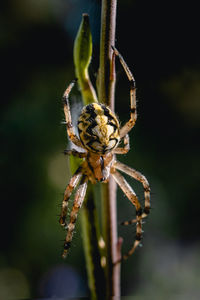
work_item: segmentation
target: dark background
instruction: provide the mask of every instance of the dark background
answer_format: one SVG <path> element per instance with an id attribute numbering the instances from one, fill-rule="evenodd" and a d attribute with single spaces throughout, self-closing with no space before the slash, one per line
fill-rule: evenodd
<path id="1" fill-rule="evenodd" d="M 85 264 L 81 239 L 80 221 L 78 224 L 70 255 L 64 263 L 61 256 L 64 233 L 57 222 L 63 192 L 70 176 L 67 158 L 61 153 L 68 143 L 65 128 L 61 123 L 63 116 L 61 97 L 66 86 L 75 76 L 73 62 L 73 42 L 81 20 L 82 13 L 89 12 L 93 36 L 94 52 L 90 71 L 94 81 L 98 68 L 100 12 L 101 1 L 43 0 L 1 1 L 0 25 L 1 61 L 1 155 L 1 209 L 0 226 L 1 230 L 0 267 L 0 298 L 5 299 L 10 298 L 14 299 L 35 297 L 79 297 L 88 295 Z M 199 286 L 200 279 L 199 192 L 199 155 L 200 95 L 199 8 L 191 2 L 165 1 L 123 1 L 118 2 L 117 16 L 116 45 L 124 57 L 135 76 L 137 84 L 138 116 L 137 124 L 130 134 L 131 142 L 131 151 L 125 156 L 119 156 L 119 160 L 139 170 L 146 175 L 151 185 L 152 193 L 152 209 L 150 217 L 145 221 L 143 247 L 136 251 L 135 255 L 122 265 L 122 294 L 130 296 L 135 295 L 135 299 L 189 299 L 198 299 L 200 295 Z M 122 123 L 129 118 L 129 83 L 119 63 L 117 63 L 116 111 Z M 134 210 L 128 200 L 118 191 L 118 222 L 133 218 Z M 135 226 L 120 228 L 119 233 L 124 239 L 123 252 L 127 251 L 135 235 Z M 127 179 L 137 192 L 142 202 L 143 194 L 142 187 L 131 179 Z M 76 88 L 71 99 L 80 108 L 80 95 Z"/>

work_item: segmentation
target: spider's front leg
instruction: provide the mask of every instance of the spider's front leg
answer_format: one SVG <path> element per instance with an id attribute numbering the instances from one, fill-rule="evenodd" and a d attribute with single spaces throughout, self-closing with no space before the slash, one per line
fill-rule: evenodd
<path id="1" fill-rule="evenodd" d="M 66 257 L 68 252 L 71 245 L 71 243 L 75 226 L 75 225 L 77 218 L 78 212 L 82 205 L 83 201 L 84 200 L 87 188 L 88 179 L 86 175 L 83 175 L 82 179 L 81 180 L 80 185 L 75 195 L 75 197 L 73 207 L 70 216 L 70 221 L 67 227 L 67 233 L 64 245 L 64 249 L 62 257 L 64 258 Z"/>
<path id="2" fill-rule="evenodd" d="M 136 83 L 134 77 L 125 61 L 124 60 L 122 56 L 117 49 L 113 46 L 112 47 L 115 55 L 118 56 L 121 64 L 130 82 L 130 118 L 128 122 L 120 129 L 120 138 L 123 138 L 134 126 L 137 118 L 136 101 Z"/>
<path id="3" fill-rule="evenodd" d="M 71 85 L 69 85 L 64 93 L 63 97 L 64 111 L 66 121 L 67 131 L 69 137 L 72 142 L 77 146 L 82 148 L 82 144 L 81 142 L 75 133 L 74 126 L 73 128 L 72 122 L 70 109 L 69 102 L 69 95 L 76 81 L 75 79 L 74 81 L 69 84 Z"/>

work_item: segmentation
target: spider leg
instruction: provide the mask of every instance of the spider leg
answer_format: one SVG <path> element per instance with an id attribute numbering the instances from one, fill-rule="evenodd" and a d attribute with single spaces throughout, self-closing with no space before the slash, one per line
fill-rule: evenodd
<path id="1" fill-rule="evenodd" d="M 118 147 L 113 150 L 113 153 L 116 154 L 124 154 L 128 153 L 128 152 L 130 149 L 129 135 L 127 134 L 126 134 L 123 139 L 124 139 L 124 147 Z"/>
<path id="2" fill-rule="evenodd" d="M 125 194 L 127 197 L 135 207 L 136 209 L 136 221 L 137 219 L 136 226 L 136 235 L 135 240 L 132 247 L 128 252 L 128 253 L 122 256 L 123 259 L 127 259 L 130 255 L 132 255 L 137 247 L 140 243 L 142 238 L 142 221 L 141 217 L 142 211 L 141 206 L 135 193 L 133 190 L 122 175 L 118 172 L 116 171 L 114 171 L 111 173 L 114 179 Z"/>
<path id="3" fill-rule="evenodd" d="M 68 184 L 64 193 L 64 198 L 62 204 L 61 214 L 60 215 L 59 222 L 63 227 L 66 226 L 66 219 L 68 204 L 69 199 L 73 190 L 74 190 L 78 183 L 82 175 L 82 171 L 81 173 L 82 168 L 80 166 L 71 178 L 69 184 Z"/>
<path id="4" fill-rule="evenodd" d="M 63 96 L 64 112 L 66 121 L 67 131 L 68 135 L 70 139 L 76 146 L 81 147 L 82 147 L 82 143 L 81 142 L 75 133 L 75 132 L 74 128 L 72 124 L 70 108 L 69 103 L 69 95 L 75 83 L 75 79 L 74 81 L 72 81 L 65 91 Z"/>
<path id="5" fill-rule="evenodd" d="M 72 155 L 76 157 L 83 158 L 87 156 L 87 152 L 80 152 L 74 149 L 69 150 L 65 149 L 67 150 L 64 150 L 64 154 L 67 155 Z"/>
<path id="6" fill-rule="evenodd" d="M 141 173 L 130 167 L 121 163 L 122 162 L 115 161 L 114 163 L 114 167 L 119 170 L 127 174 L 132 177 L 136 180 L 142 183 L 144 190 L 145 204 L 143 212 L 141 216 L 141 218 L 144 218 L 149 214 L 150 210 L 150 187 L 148 181 L 145 176 L 141 174 Z M 124 225 L 135 223 L 135 220 L 131 220 L 133 221 L 126 222 Z"/>
<path id="7" fill-rule="evenodd" d="M 82 205 L 83 201 L 84 200 L 87 188 L 88 179 L 89 178 L 85 175 L 84 174 L 81 180 L 80 185 L 75 195 L 75 197 L 73 207 L 70 216 L 70 221 L 67 228 L 67 233 L 64 245 L 64 250 L 62 256 L 64 258 L 66 257 L 70 247 L 74 231 L 75 225 L 77 218 L 78 212 Z"/>
<path id="8" fill-rule="evenodd" d="M 130 118 L 128 122 L 120 129 L 120 138 L 123 138 L 134 126 L 137 118 L 136 103 L 136 83 L 134 77 L 129 68 L 124 60 L 122 56 L 116 48 L 112 46 L 112 48 L 116 56 L 118 56 L 121 64 L 130 82 Z"/>

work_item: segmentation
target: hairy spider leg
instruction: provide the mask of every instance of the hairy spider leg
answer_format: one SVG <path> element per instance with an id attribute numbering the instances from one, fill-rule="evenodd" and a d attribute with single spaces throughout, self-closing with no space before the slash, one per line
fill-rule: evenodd
<path id="1" fill-rule="evenodd" d="M 118 161 L 115 161 L 114 163 L 114 167 L 119 170 L 130 176 L 136 180 L 142 183 L 144 190 L 144 194 L 145 202 L 144 209 L 140 217 L 143 218 L 147 217 L 150 211 L 150 187 L 148 181 L 144 175 L 132 168 Z M 126 225 L 127 225 L 138 222 L 137 221 L 137 219 L 132 219 L 134 220 L 127 221 L 121 224 Z"/>
<path id="2" fill-rule="evenodd" d="M 120 129 L 120 138 L 123 138 L 134 126 L 137 118 L 136 101 L 136 83 L 134 77 L 125 61 L 122 56 L 116 48 L 112 46 L 112 48 L 116 56 L 118 56 L 121 64 L 130 82 L 130 118 L 128 122 Z"/>
<path id="3" fill-rule="evenodd" d="M 77 220 L 78 212 L 82 205 L 86 193 L 88 181 L 88 177 L 85 175 L 83 175 L 78 189 L 75 195 L 73 206 L 70 216 L 70 221 L 67 228 L 67 233 L 64 245 L 64 250 L 62 256 L 65 259 L 70 248 L 73 235 L 76 221 Z"/>
<path id="4" fill-rule="evenodd" d="M 68 184 L 64 193 L 64 198 L 62 204 L 61 214 L 60 215 L 59 222 L 63 227 L 66 226 L 66 218 L 68 206 L 69 199 L 72 193 L 72 192 L 76 187 L 82 175 L 81 171 L 82 169 L 80 166 L 71 178 L 69 184 Z"/>
<path id="5" fill-rule="evenodd" d="M 68 150 L 67 148 L 65 151 L 64 149 L 64 154 L 67 155 L 72 155 L 79 158 L 85 158 L 87 156 L 87 152 L 80 152 L 74 149 Z"/>
<path id="6" fill-rule="evenodd" d="M 116 154 L 124 154 L 128 153 L 128 152 L 130 149 L 129 135 L 127 134 L 126 134 L 123 139 L 124 141 L 124 147 L 118 147 L 113 150 L 113 153 Z"/>
<path id="7" fill-rule="evenodd" d="M 122 256 L 122 259 L 126 259 L 133 254 L 135 250 L 140 243 L 142 238 L 142 218 L 141 220 L 142 209 L 138 199 L 135 193 L 123 176 L 118 172 L 116 170 L 111 173 L 114 179 L 127 197 L 135 207 L 136 209 L 136 220 L 137 218 L 136 227 L 136 235 L 135 240 L 132 247 L 128 252 L 128 253 Z M 115 262 L 117 263 L 121 261 L 122 260 Z"/>
<path id="8" fill-rule="evenodd" d="M 82 148 L 82 144 L 81 142 L 75 133 L 74 126 L 73 128 L 72 122 L 70 110 L 69 101 L 69 95 L 76 81 L 77 80 L 75 80 L 71 82 L 65 91 L 63 97 L 64 111 L 66 122 L 67 132 L 70 139 L 75 145 Z"/>

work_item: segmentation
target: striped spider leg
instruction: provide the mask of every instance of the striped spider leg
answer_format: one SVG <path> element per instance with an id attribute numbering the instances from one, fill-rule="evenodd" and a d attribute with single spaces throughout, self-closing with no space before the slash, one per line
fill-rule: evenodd
<path id="1" fill-rule="evenodd" d="M 112 176 L 116 182 L 122 190 L 127 197 L 135 207 L 136 209 L 136 220 L 137 218 L 136 227 L 136 235 L 135 240 L 133 246 L 128 252 L 127 254 L 123 255 L 122 259 L 126 259 L 131 255 L 132 255 L 135 250 L 140 243 L 142 238 L 142 219 L 141 217 L 142 213 L 142 209 L 138 199 L 135 193 L 131 187 L 125 179 L 120 173 L 115 170 L 111 172 Z"/>
<path id="2" fill-rule="evenodd" d="M 122 147 L 118 147 L 113 150 L 113 153 L 116 154 L 124 154 L 128 153 L 128 152 L 130 149 L 130 143 L 129 136 L 130 135 L 126 134 L 123 139 L 124 143 L 124 146 Z"/>
<path id="3" fill-rule="evenodd" d="M 67 132 L 70 139 L 76 146 L 81 147 L 82 147 L 82 144 L 80 140 L 75 133 L 75 132 L 74 128 L 72 124 L 70 108 L 69 103 L 69 95 L 76 81 L 75 79 L 67 88 L 63 96 L 64 111 L 66 122 Z"/>
<path id="4" fill-rule="evenodd" d="M 136 180 L 142 183 L 144 190 L 145 205 L 144 206 L 143 212 L 141 216 L 141 218 L 143 218 L 147 217 L 150 211 L 150 187 L 148 181 L 144 175 L 132 168 L 118 161 L 115 161 L 114 166 L 116 169 L 121 171 L 130 176 Z M 127 224 L 125 223 L 124 225 L 127 225 L 135 222 L 132 220 L 127 223 Z"/>
<path id="5" fill-rule="evenodd" d="M 81 170 L 80 166 L 71 178 L 69 184 L 68 184 L 64 193 L 64 199 L 63 199 L 61 212 L 59 222 L 63 227 L 66 227 L 66 220 L 68 205 L 69 200 L 71 195 L 73 191 L 76 187 L 77 186 L 80 179 L 82 175 Z"/>
<path id="6" fill-rule="evenodd" d="M 128 122 L 121 128 L 120 129 L 120 138 L 123 138 L 134 126 L 137 119 L 136 100 L 136 83 L 134 77 L 125 61 L 124 60 L 122 56 L 117 49 L 113 46 L 112 47 L 113 51 L 116 56 L 118 56 L 121 64 L 130 82 L 130 118 Z"/>
<path id="7" fill-rule="evenodd" d="M 84 200 L 87 188 L 88 179 L 86 175 L 83 175 L 78 189 L 75 195 L 73 206 L 70 216 L 70 221 L 67 227 L 67 233 L 64 245 L 64 250 L 62 256 L 64 258 L 66 258 L 69 248 L 70 248 L 76 222 L 79 210 L 81 208 L 83 201 Z"/>

